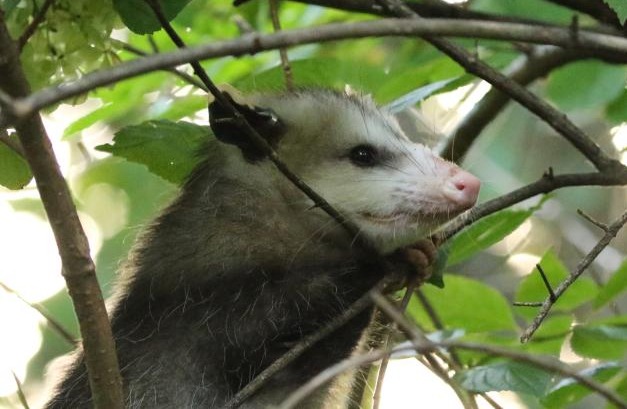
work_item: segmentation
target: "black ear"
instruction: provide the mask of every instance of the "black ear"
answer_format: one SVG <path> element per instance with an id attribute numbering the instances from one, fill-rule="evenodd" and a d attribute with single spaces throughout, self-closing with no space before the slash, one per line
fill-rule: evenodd
<path id="1" fill-rule="evenodd" d="M 250 139 L 243 129 L 241 129 L 234 117 L 215 99 L 209 106 L 209 112 L 210 126 L 216 138 L 222 142 L 234 145 L 240 148 L 246 160 L 252 162 L 264 159 L 265 153 L 258 149 Z M 243 116 L 254 129 L 274 148 L 275 148 L 284 131 L 284 126 L 276 115 L 272 110 L 258 107 L 240 104 L 234 101 L 232 97 L 226 92 L 222 91 L 222 93 Z"/>

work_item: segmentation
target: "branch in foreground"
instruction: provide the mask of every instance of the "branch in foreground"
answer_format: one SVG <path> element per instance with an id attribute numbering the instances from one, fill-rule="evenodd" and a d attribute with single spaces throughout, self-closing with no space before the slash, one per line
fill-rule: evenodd
<path id="1" fill-rule="evenodd" d="M 458 219 L 452 223 L 437 236 L 442 240 L 447 240 L 464 228 L 468 226 L 476 220 L 523 201 L 527 199 L 542 193 L 547 193 L 564 187 L 575 186 L 610 186 L 627 185 L 627 167 L 622 166 L 615 172 L 603 172 L 572 174 L 554 175 L 547 173 L 537 181 L 513 191 L 507 194 L 483 203 L 475 207 L 463 217 Z"/>
<path id="2" fill-rule="evenodd" d="M 14 290 L 5 284 L 0 281 L 0 287 L 6 292 L 15 296 L 21 301 L 38 312 L 46 321 L 50 326 L 54 330 L 66 341 L 73 346 L 77 346 L 77 341 L 73 335 L 66 329 L 53 317 L 49 314 L 43 306 L 37 303 L 33 303 L 25 299 L 18 293 Z"/>
<path id="3" fill-rule="evenodd" d="M 603 23 L 608 24 L 621 30 L 621 24 L 615 12 L 602 0 L 547 0 L 550 2 L 588 15 Z"/>
<path id="4" fill-rule="evenodd" d="M 69 189 L 55 159 L 51 144 L 39 114 L 35 113 L 16 123 L 15 127 L 21 142 L 25 157 L 28 162 L 37 183 L 37 187 L 56 240 L 63 265 L 63 274 L 71 297 L 73 301 L 82 334 L 86 366 L 95 407 L 99 409 L 119 409 L 123 408 L 122 385 L 111 330 L 102 295 L 96 278 L 94 265 L 90 255 L 88 242 L 79 220 Z M 23 97 L 29 94 L 30 88 L 22 70 L 17 50 L 0 12 L 0 48 L 2 55 L 0 59 L 0 88 L 10 95 Z"/>
<path id="5" fill-rule="evenodd" d="M 506 93 L 523 106 L 543 120 L 550 126 L 563 136 L 591 162 L 595 165 L 598 170 L 608 170 L 616 167 L 617 163 L 603 152 L 597 144 L 563 114 L 522 86 L 488 65 L 484 63 L 461 47 L 439 37 L 431 35 L 422 35 L 424 39 L 462 66 L 467 72 L 485 80 L 495 87 Z M 422 17 L 406 7 L 402 0 L 379 0 L 385 7 L 400 17 L 413 18 L 418 21 L 423 21 Z M 570 31 L 571 38 L 578 38 Z M 543 30 L 543 28 L 536 28 L 536 30 Z"/>
<path id="6" fill-rule="evenodd" d="M 46 0 L 37 13 L 34 18 L 32 22 L 27 26 L 25 30 L 19 38 L 17 42 L 19 51 L 24 47 L 24 46 L 28 40 L 35 32 L 38 27 L 43 21 L 48 10 L 51 7 L 55 0 Z"/>
<path id="7" fill-rule="evenodd" d="M 340 374 L 365 364 L 375 362 L 394 353 L 413 351 L 423 354 L 441 349 L 457 348 L 480 352 L 530 364 L 546 371 L 573 378 L 579 383 L 594 392 L 598 393 L 621 409 L 627 409 L 627 403 L 613 391 L 596 381 L 580 374 L 566 365 L 549 357 L 536 356 L 490 345 L 484 345 L 461 341 L 442 341 L 438 342 L 430 341 L 420 333 L 414 325 L 383 296 L 375 291 L 371 295 L 377 306 L 390 316 L 404 331 L 413 345 L 401 345 L 394 348 L 374 351 L 364 354 L 354 356 L 326 369 L 294 391 L 279 405 L 279 409 L 288 409 L 295 408 L 297 404 L 319 387 L 327 383 Z"/>
<path id="8" fill-rule="evenodd" d="M 567 28 L 553 26 L 540 28 L 523 24 L 505 23 L 488 23 L 480 21 L 465 21 L 441 19 L 436 20 L 392 19 L 384 19 L 372 21 L 344 24 L 331 24 L 307 29 L 287 30 L 269 35 L 248 34 L 237 39 L 203 45 L 150 56 L 121 64 L 112 68 L 90 73 L 78 80 L 43 89 L 26 97 L 13 100 L 11 106 L 13 116 L 20 118 L 31 114 L 35 111 L 102 86 L 108 85 L 149 72 L 174 67 L 188 62 L 223 56 L 240 56 L 285 47 L 338 40 L 371 37 L 395 36 L 402 37 L 437 35 L 476 38 L 486 38 L 557 45 L 576 50 L 603 50 L 614 55 L 614 61 L 627 61 L 627 39 L 612 35 L 600 34 L 584 30 L 579 31 L 577 38 L 573 39 L 572 32 Z"/>
<path id="9" fill-rule="evenodd" d="M 449 160 L 458 163 L 462 160 L 472 144 L 481 132 L 508 104 L 510 97 L 496 88 L 492 88 L 475 106 L 470 113 L 464 117 L 448 139 L 447 145 L 442 149 L 442 156 Z M 541 47 L 537 47 L 529 55 L 518 57 L 505 71 L 511 80 L 516 82 L 523 87 L 546 75 L 556 68 L 575 61 L 594 57 L 584 52 L 566 49 Z"/>
<path id="10" fill-rule="evenodd" d="M 552 357 L 532 355 L 528 353 L 515 351 L 492 345 L 487 345 L 455 340 L 447 340 L 436 342 L 427 339 L 405 315 L 397 309 L 381 294 L 374 291 L 370 293 L 377 306 L 395 321 L 414 345 L 417 352 L 422 353 L 440 348 L 456 348 L 485 353 L 493 356 L 497 356 L 511 359 L 515 361 L 527 363 L 550 372 L 573 378 L 579 383 L 591 390 L 601 395 L 621 409 L 627 409 L 627 403 L 611 389 L 589 377 L 582 375 L 568 366 Z"/>
<path id="11" fill-rule="evenodd" d="M 521 336 L 521 342 L 527 342 L 543 321 L 556 301 L 568 288 L 573 283 L 580 277 L 590 264 L 593 262 L 603 249 L 608 246 L 611 241 L 618 233 L 627 222 L 627 211 L 613 223 L 606 228 L 604 236 L 601 239 L 593 248 L 579 263 L 571 274 L 554 290 L 555 296 L 553 297 L 549 296 L 544 302 L 538 314 L 534 319 L 531 325 L 525 330 Z"/>
<path id="12" fill-rule="evenodd" d="M 370 294 L 367 293 L 356 301 L 340 315 L 327 323 L 324 327 L 308 336 L 305 337 L 296 345 L 261 372 L 249 383 L 236 394 L 224 407 L 224 409 L 233 409 L 237 407 L 262 387 L 269 379 L 304 353 L 316 343 L 347 323 L 353 318 L 372 304 Z M 386 286 L 387 280 L 383 279 L 373 288 L 382 289 Z"/>

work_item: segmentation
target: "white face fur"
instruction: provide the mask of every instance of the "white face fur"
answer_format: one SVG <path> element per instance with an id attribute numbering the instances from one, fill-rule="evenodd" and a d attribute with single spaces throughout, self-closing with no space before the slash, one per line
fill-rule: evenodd
<path id="1" fill-rule="evenodd" d="M 260 102 L 270 106 L 287 127 L 287 131 L 279 144 L 278 153 L 293 171 L 301 177 L 333 206 L 351 220 L 385 253 L 409 244 L 430 234 L 439 226 L 475 204 L 480 184 L 478 179 L 457 166 L 438 157 L 427 147 L 410 141 L 403 133 L 393 117 L 375 106 L 371 99 L 337 94 L 326 91 L 304 91 Z"/>

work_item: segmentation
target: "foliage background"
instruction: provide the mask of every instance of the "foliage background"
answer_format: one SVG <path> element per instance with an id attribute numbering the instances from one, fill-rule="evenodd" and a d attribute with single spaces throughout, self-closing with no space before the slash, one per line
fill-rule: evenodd
<path id="1" fill-rule="evenodd" d="M 518 335 L 537 310 L 512 306 L 511 301 L 542 301 L 547 294 L 532 266 L 539 260 L 556 284 L 596 242 L 601 232 L 575 213 L 580 208 L 601 222 L 610 222 L 625 210 L 625 188 L 580 187 L 561 190 L 550 195 L 542 205 L 517 219 L 514 212 L 500 215 L 506 230 L 485 250 L 480 239 L 486 230 L 463 236 L 454 243 L 444 277 L 445 289 L 427 286 L 423 292 L 439 314 L 447 332 L 436 327 L 417 300 L 412 300 L 408 311 L 425 330 L 490 344 L 511 346 L 528 352 L 557 356 L 579 369 L 604 364 L 598 376 L 627 399 L 627 375 L 624 370 L 627 341 L 627 306 L 624 289 L 627 284 L 627 236 L 622 233 L 557 305 L 530 344 L 519 345 Z M 138 232 L 175 193 L 177 183 L 193 164 L 192 151 L 203 135 L 162 121 L 157 136 L 146 127 L 128 128 L 150 120 L 187 121 L 206 126 L 206 97 L 195 87 L 169 72 L 156 72 L 109 86 L 46 110 L 47 124 L 78 208 L 89 230 L 98 273 L 105 295 L 110 294 L 115 273 Z M 320 85 L 341 88 L 346 84 L 371 95 L 384 105 L 428 84 L 444 80 L 452 80 L 420 105 L 426 121 L 421 130 L 449 133 L 489 88 L 422 40 L 396 38 L 366 39 L 296 47 L 288 51 L 298 85 Z M 146 37 L 126 30 L 111 2 L 57 0 L 38 29 L 23 47 L 22 62 L 34 90 L 80 77 L 85 73 L 138 57 L 134 50 L 150 53 L 175 49 L 163 30 Z M 78 332 L 69 297 L 59 285 L 60 264 L 56 260 L 47 266 L 32 264 L 55 244 L 31 236 L 45 234 L 41 227 L 29 231 L 27 227 L 46 220 L 25 162 L 4 145 L 0 144 L 1 226 L 0 280 L 26 298 L 33 288 L 40 289 L 30 300 L 39 303 L 77 337 Z M 480 201 L 491 199 L 538 179 L 549 166 L 560 172 L 579 172 L 593 167 L 552 129 L 517 104 L 512 104 L 483 132 L 466 157 L 463 165 L 484 181 Z M 564 111 L 607 152 L 627 160 L 627 100 L 625 66 L 586 59 L 557 69 L 532 86 L 533 91 Z M 73 349 L 39 318 L 19 316 L 15 294 L 1 293 L 5 345 L 0 346 L 4 360 L 1 406 L 20 407 L 10 372 L 17 374 L 30 401 L 41 400 L 44 371 L 50 360 Z M 483 390 L 507 389 L 519 392 L 519 399 L 528 407 L 602 407 L 600 401 L 581 387 L 560 387 L 550 393 L 559 380 L 534 368 L 509 366 L 484 354 L 464 353 L 460 358 L 467 367 L 478 367 L 458 379 L 465 387 Z M 239 37 L 242 21 L 258 32 L 272 32 L 268 3 L 254 0 L 236 8 L 225 0 L 192 0 L 171 22 L 188 45 Z M 202 65 L 216 83 L 228 83 L 246 92 L 284 88 L 277 51 L 251 56 L 204 61 Z M 573 11 L 543 0 L 473 0 L 462 5 L 467 9 L 569 25 Z M 309 27 L 326 23 L 370 20 L 372 16 L 284 1 L 279 11 L 283 29 Z M 526 49 L 519 44 L 471 39 L 457 41 L 493 67 L 506 70 Z M 0 5 L 14 37 L 19 37 L 43 1 L 1 0 Z M 11 348 L 25 342 L 24 321 L 41 332 L 41 339 L 18 364 Z M 110 144 L 114 134 L 130 136 L 130 150 L 105 154 L 101 145 Z M 596 24 L 589 16 L 579 15 L 582 27 Z M 537 198 L 517 207 L 528 209 L 538 203 Z M 494 227 L 499 221 L 492 218 L 483 229 Z M 440 138 L 430 137 L 426 142 L 437 146 Z"/>

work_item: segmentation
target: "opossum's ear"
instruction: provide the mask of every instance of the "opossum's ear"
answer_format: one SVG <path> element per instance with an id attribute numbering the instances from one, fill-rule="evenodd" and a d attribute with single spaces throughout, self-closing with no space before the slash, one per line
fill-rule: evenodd
<path id="1" fill-rule="evenodd" d="M 240 148 L 246 160 L 253 162 L 261 160 L 265 158 L 266 154 L 256 147 L 250 138 L 237 122 L 236 118 L 229 112 L 216 100 L 209 104 L 209 112 L 210 126 L 216 138 L 222 142 L 234 145 Z M 222 93 L 243 116 L 254 129 L 275 149 L 284 131 L 284 125 L 272 110 L 238 103 L 226 92 L 222 91 Z"/>

